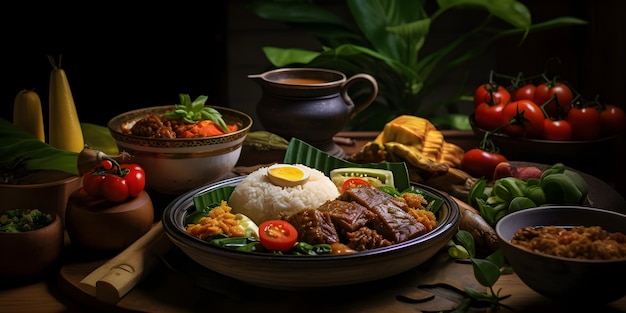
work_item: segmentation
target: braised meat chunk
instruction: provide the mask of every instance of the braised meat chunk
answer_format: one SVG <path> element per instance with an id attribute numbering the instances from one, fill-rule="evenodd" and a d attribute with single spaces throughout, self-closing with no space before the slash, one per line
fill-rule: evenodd
<path id="1" fill-rule="evenodd" d="M 377 215 L 377 216 L 368 226 L 376 231 L 386 239 L 394 243 L 402 242 L 414 238 L 427 232 L 426 227 L 415 219 L 408 211 L 406 203 L 395 199 L 390 195 L 374 187 L 358 187 L 346 191 L 339 197 L 343 200 L 348 201 L 355 201 L 361 204 Z"/>
<path id="2" fill-rule="evenodd" d="M 346 190 L 339 198 L 340 200 L 349 201 L 355 201 L 360 204 L 368 208 L 374 207 L 380 204 L 392 204 L 408 212 L 408 207 L 407 203 L 395 198 L 379 189 L 374 187 L 358 187 Z"/>
<path id="3" fill-rule="evenodd" d="M 311 244 L 331 244 L 339 241 L 339 237 L 336 229 L 332 222 L 329 214 L 316 209 L 304 209 L 283 218 L 293 225 L 298 232 L 298 241 L 302 241 Z"/>
<path id="4" fill-rule="evenodd" d="M 153 138 L 176 138 L 176 133 L 169 121 L 165 121 L 161 118 L 154 114 L 152 114 L 135 122 L 132 128 L 122 128 L 122 131 L 128 133 L 139 136 Z"/>
<path id="5" fill-rule="evenodd" d="M 426 233 L 426 227 L 407 212 L 391 203 L 387 205 L 381 204 L 377 206 L 369 209 L 373 211 L 379 216 L 372 222 L 370 227 L 376 230 L 380 233 L 387 239 L 395 243 L 397 243 L 405 241 Z"/>
<path id="6" fill-rule="evenodd" d="M 326 202 L 317 209 L 329 214 L 334 225 L 336 227 L 340 234 L 348 232 L 352 232 L 366 225 L 377 216 L 365 207 L 353 201 L 332 200 Z"/>
<path id="7" fill-rule="evenodd" d="M 393 243 L 386 239 L 375 231 L 367 227 L 362 227 L 357 230 L 346 234 L 346 245 L 352 249 L 359 251 L 363 251 L 376 248 L 392 245 Z"/>

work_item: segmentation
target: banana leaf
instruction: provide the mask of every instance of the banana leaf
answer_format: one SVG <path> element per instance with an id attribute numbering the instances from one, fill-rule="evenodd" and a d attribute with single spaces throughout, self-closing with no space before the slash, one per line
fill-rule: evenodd
<path id="1" fill-rule="evenodd" d="M 10 169 L 22 166 L 26 171 L 49 170 L 56 170 L 68 173 L 72 175 L 78 175 L 77 161 L 79 153 L 72 152 L 55 148 L 46 143 L 40 141 L 29 133 L 17 127 L 12 123 L 6 119 L 0 118 L 0 169 Z M 89 123 L 81 123 L 85 144 L 93 149 L 99 150 L 109 155 L 118 155 L 118 149 L 115 141 L 106 127 Z"/>
<path id="2" fill-rule="evenodd" d="M 12 123 L 5 119 L 0 118 L 0 168 L 12 168 L 16 166 L 20 163 L 29 171 L 42 170 L 60 170 L 74 175 L 78 175 L 77 163 L 78 153 L 57 149 L 39 140 L 30 134 L 17 127 Z"/>
<path id="3" fill-rule="evenodd" d="M 100 125 L 89 123 L 81 123 L 81 130 L 82 130 L 85 143 L 89 148 L 101 151 L 108 155 L 119 155 L 119 150 L 117 145 L 108 128 Z"/>

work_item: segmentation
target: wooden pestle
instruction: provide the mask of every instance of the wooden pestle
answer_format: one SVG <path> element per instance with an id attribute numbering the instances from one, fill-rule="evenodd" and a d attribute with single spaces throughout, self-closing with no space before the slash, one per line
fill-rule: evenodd
<path id="1" fill-rule="evenodd" d="M 81 279 L 80 284 L 90 295 L 94 296 L 99 300 L 108 303 L 115 304 L 125 295 L 153 268 L 158 264 L 159 258 L 169 250 L 172 245 L 169 239 L 163 230 L 163 226 L 161 222 L 157 222 L 149 231 L 120 253 L 93 271 L 82 280 Z"/>

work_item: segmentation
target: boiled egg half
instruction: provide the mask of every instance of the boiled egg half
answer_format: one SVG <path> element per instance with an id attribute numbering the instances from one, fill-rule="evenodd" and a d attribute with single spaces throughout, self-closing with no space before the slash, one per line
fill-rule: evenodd
<path id="1" fill-rule="evenodd" d="M 309 179 L 310 175 L 308 171 L 302 168 L 295 165 L 285 164 L 273 164 L 268 169 L 268 177 L 272 183 L 279 186 L 288 187 L 292 187 L 304 184 Z"/>

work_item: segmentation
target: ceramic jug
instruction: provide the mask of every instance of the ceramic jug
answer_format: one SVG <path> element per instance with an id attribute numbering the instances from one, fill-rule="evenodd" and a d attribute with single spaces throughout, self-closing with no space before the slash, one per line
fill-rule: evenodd
<path id="1" fill-rule="evenodd" d="M 276 134 L 286 139 L 297 138 L 336 157 L 343 158 L 346 154 L 333 140 L 333 136 L 343 129 L 354 116 L 369 106 L 378 95 L 378 84 L 373 76 L 362 73 L 356 74 L 348 78 L 341 72 L 327 69 L 315 68 L 280 68 L 260 74 L 248 75 L 248 77 L 258 83 L 262 88 L 262 96 L 256 107 L 256 113 L 265 130 Z M 362 83 L 367 88 L 359 89 L 368 92 L 363 102 L 354 103 L 349 93 L 356 83 Z"/>

